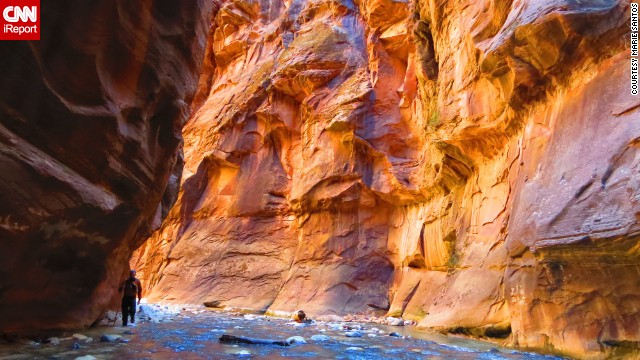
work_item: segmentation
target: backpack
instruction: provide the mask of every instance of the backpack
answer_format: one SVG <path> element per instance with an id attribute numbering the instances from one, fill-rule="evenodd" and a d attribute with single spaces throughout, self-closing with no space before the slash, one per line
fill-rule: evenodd
<path id="1" fill-rule="evenodd" d="M 124 290 L 124 295 L 127 296 L 136 296 L 138 291 L 137 285 L 135 280 L 128 279 L 125 281 Z"/>

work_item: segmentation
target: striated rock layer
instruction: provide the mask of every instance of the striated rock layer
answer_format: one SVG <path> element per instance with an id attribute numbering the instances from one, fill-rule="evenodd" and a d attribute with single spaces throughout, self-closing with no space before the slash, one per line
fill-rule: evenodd
<path id="1" fill-rule="evenodd" d="M 182 164 L 180 157 L 181 129 L 189 114 L 189 105 L 196 89 L 209 28 L 211 1 L 59 1 L 41 3 L 41 41 L 0 41 L 0 197 L 0 333 L 18 334 L 91 325 L 97 319 L 116 293 L 118 284 L 126 271 L 131 254 L 160 223 L 175 200 Z"/>
<path id="2" fill-rule="evenodd" d="M 164 223 L 134 257 L 133 264 L 140 269 L 153 299 L 195 302 L 219 300 L 225 305 L 277 312 L 302 308 L 310 314 L 385 313 L 418 321 L 421 327 L 488 337 L 506 337 L 506 344 L 597 357 L 631 351 L 640 342 L 640 246 L 640 98 L 629 96 L 628 1 L 521 1 L 501 0 L 455 1 L 332 0 L 246 1 L 223 2 L 211 28 L 204 67 L 194 105 L 197 110 L 183 129 L 185 163 L 179 197 Z"/>

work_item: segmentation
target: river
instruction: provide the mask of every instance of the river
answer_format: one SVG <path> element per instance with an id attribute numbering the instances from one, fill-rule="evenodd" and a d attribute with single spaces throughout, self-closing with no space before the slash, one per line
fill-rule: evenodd
<path id="1" fill-rule="evenodd" d="M 395 326 L 361 323 L 330 323 L 320 322 L 302 327 L 286 319 L 206 310 L 172 310 L 159 315 L 170 307 L 157 305 L 146 305 L 148 315 L 142 313 L 136 327 L 112 326 L 106 322 L 96 327 L 77 332 L 82 336 L 72 337 L 73 333 L 61 334 L 57 338 L 37 342 L 24 339 L 0 344 L 0 359 L 6 360 L 29 359 L 231 359 L 239 358 L 280 359 L 351 359 L 355 360 L 408 359 L 472 359 L 491 360 L 508 359 L 549 360 L 562 358 L 554 356 L 524 352 L 499 347 L 492 343 L 416 330 L 412 327 Z M 302 336 L 307 343 L 294 343 L 289 346 L 237 344 L 220 343 L 219 338 L 224 334 L 245 337 L 285 341 L 292 336 Z M 105 335 L 114 335 L 115 340 L 110 342 L 99 341 Z"/>

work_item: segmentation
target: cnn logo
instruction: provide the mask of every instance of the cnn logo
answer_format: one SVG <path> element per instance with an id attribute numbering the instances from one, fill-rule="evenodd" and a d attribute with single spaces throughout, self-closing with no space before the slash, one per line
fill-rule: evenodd
<path id="1" fill-rule="evenodd" d="M 36 22 L 38 17 L 38 8 L 35 6 L 25 6 L 21 7 L 15 6 L 7 6 L 3 12 L 3 18 L 8 22 L 14 23 L 19 21 L 24 22 Z"/>
<path id="2" fill-rule="evenodd" d="M 40 40 L 40 0 L 0 0 L 0 10 L 2 13 L 0 20 L 0 40 Z"/>

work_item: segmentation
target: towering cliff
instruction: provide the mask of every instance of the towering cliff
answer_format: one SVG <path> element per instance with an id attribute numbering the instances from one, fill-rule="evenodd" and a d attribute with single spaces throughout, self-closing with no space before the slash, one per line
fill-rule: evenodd
<path id="1" fill-rule="evenodd" d="M 97 319 L 116 293 L 131 254 L 160 223 L 175 199 L 182 163 L 180 159 L 181 129 L 189 114 L 189 105 L 197 87 L 210 22 L 211 2 L 203 0 L 171 1 L 101 1 L 59 0 L 41 2 L 41 41 L 0 41 L 0 256 L 0 333 L 31 333 L 45 330 L 87 326 Z"/>
<path id="2" fill-rule="evenodd" d="M 213 21 L 193 114 L 184 130 L 184 166 L 180 193 L 166 220 L 133 259 L 154 299 L 196 302 L 220 299 L 225 305 L 273 311 L 302 308 L 312 314 L 368 312 L 387 307 L 389 314 L 417 320 L 421 327 L 492 337 L 506 337 L 510 345 L 596 356 L 625 352 L 640 342 L 640 246 L 640 98 L 629 96 L 628 1 L 524 1 L 514 0 L 446 1 L 342 0 L 241 0 L 223 2 Z"/>

